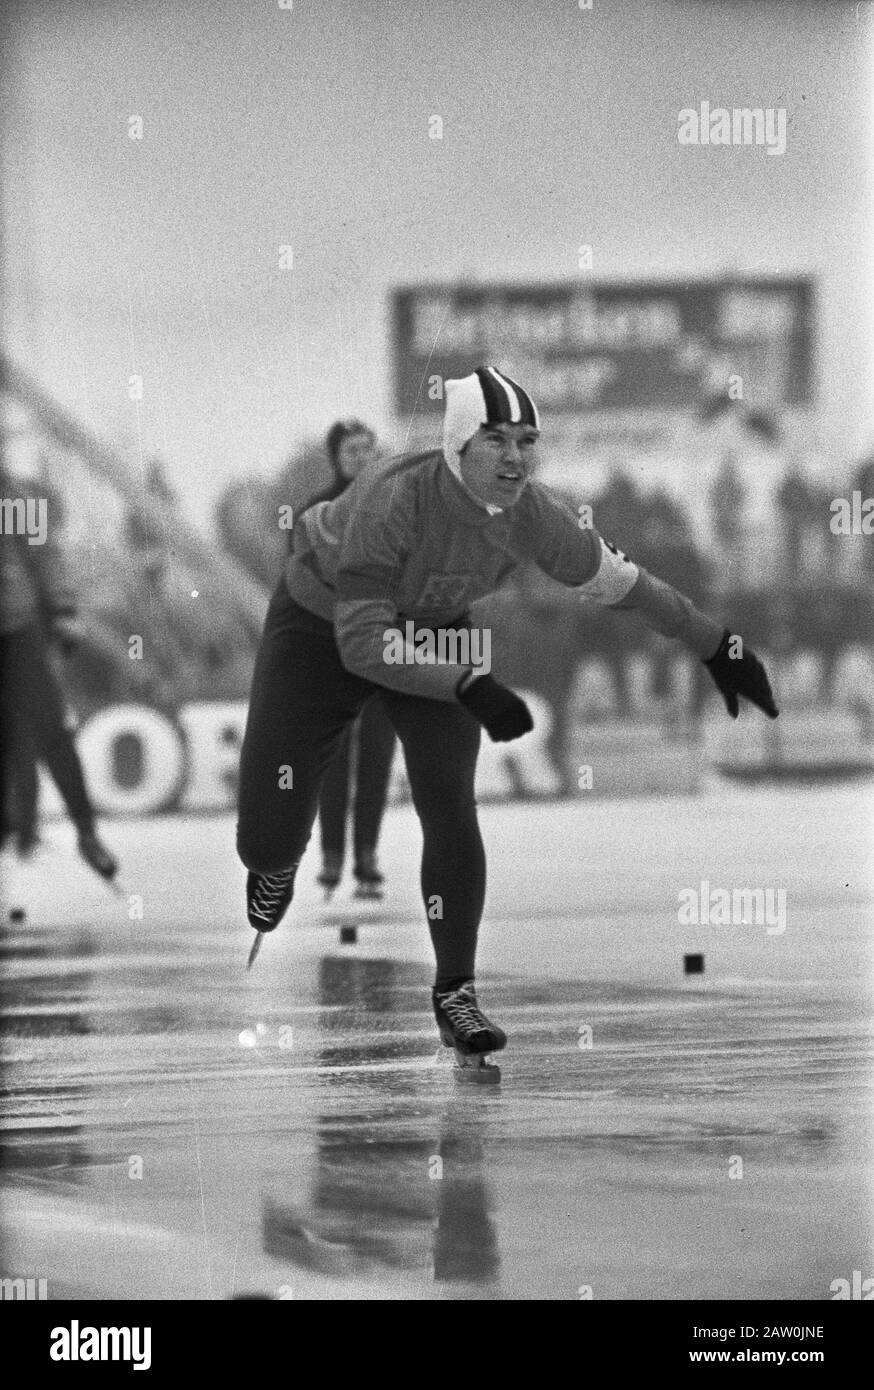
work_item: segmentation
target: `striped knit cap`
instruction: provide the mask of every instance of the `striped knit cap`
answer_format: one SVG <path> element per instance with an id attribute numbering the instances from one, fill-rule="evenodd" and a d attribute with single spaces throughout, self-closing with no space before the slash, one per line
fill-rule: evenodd
<path id="1" fill-rule="evenodd" d="M 505 423 L 529 425 L 539 429 L 539 417 L 535 405 L 523 388 L 495 368 L 483 366 L 464 378 L 445 380 L 446 403 L 443 431 L 443 454 L 450 469 L 461 482 L 460 454 L 466 444 L 481 426 Z"/>

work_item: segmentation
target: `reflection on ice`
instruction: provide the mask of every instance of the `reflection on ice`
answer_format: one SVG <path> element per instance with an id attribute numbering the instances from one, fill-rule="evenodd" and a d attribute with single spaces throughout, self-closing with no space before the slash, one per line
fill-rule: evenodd
<path id="1" fill-rule="evenodd" d="M 435 1280 L 481 1283 L 495 1277 L 500 1266 L 481 1133 L 489 1108 L 454 1099 L 442 1104 L 438 1101 L 418 1119 L 416 1138 L 391 1131 L 399 1119 L 397 1101 L 369 1108 L 366 1116 L 315 1115 L 313 1122 L 316 1137 L 315 1170 L 303 1203 L 291 1203 L 274 1194 L 262 1201 L 262 1228 L 265 1251 L 296 1266 L 327 1275 L 343 1276 L 380 1267 L 430 1272 Z M 352 1062 L 381 1050 L 349 1038 L 348 1015 L 343 1029 L 348 1044 L 341 1050 L 329 1043 L 335 1021 L 331 1011 L 339 1004 L 362 1011 L 371 1025 L 373 1013 L 390 1018 L 409 1005 L 410 969 L 394 961 L 324 956 L 319 963 L 320 1032 L 326 1040 L 318 1054 L 324 1065 L 336 1065 L 339 1053 Z"/>

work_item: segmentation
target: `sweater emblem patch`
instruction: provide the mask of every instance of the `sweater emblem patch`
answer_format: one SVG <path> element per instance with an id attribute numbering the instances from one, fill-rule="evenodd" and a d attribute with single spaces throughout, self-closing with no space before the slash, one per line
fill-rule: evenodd
<path id="1" fill-rule="evenodd" d="M 440 608 L 452 607 L 461 601 L 468 591 L 472 575 L 467 574 L 463 575 L 432 572 L 428 577 L 422 590 L 417 599 L 417 606 Z"/>

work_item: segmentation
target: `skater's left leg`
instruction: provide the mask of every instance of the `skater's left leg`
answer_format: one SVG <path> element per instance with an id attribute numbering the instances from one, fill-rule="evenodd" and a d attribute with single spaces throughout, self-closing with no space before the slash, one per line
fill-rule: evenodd
<path id="1" fill-rule="evenodd" d="M 43 639 L 34 629 L 19 633 L 10 669 L 9 676 L 18 719 L 29 726 L 39 758 L 44 761 L 66 805 L 72 820 L 78 829 L 94 829 L 95 814 L 85 783 L 82 766 L 70 732 L 66 726 L 63 699 L 60 688 L 43 650 Z"/>
<path id="2" fill-rule="evenodd" d="M 249 923 L 260 932 L 273 930 L 280 922 L 292 898 L 297 868 L 308 842 L 317 815 L 320 783 L 347 727 L 353 722 L 372 687 L 343 668 L 331 624 L 302 609 L 290 599 L 282 582 L 272 598 L 255 666 L 247 723 L 241 753 L 238 805 L 237 849 L 248 870 L 247 897 Z"/>
<path id="3" fill-rule="evenodd" d="M 477 755 L 480 742 L 480 726 L 461 705 L 383 691 L 380 696 L 402 743 L 414 805 L 422 826 L 424 842 L 421 869 L 421 888 L 437 963 L 436 988 L 448 990 L 473 979 L 477 934 L 484 904 L 486 875 L 485 855 L 477 817 L 474 786 Z"/>
<path id="4" fill-rule="evenodd" d="M 319 821 L 323 867 L 317 881 L 328 891 L 333 890 L 340 881 L 345 856 L 346 830 L 350 786 L 352 730 L 354 726 L 348 726 L 344 732 L 322 778 L 319 795 Z"/>
<path id="5" fill-rule="evenodd" d="M 94 808 L 86 786 L 83 769 L 72 734 L 66 725 L 63 699 L 60 688 L 45 654 L 43 638 L 37 629 L 31 628 L 15 633 L 8 656 L 8 667 L 4 674 L 7 690 L 5 698 L 12 724 L 26 727 L 39 757 L 46 765 L 57 786 L 77 830 L 80 853 L 93 869 L 107 879 L 113 878 L 118 869 L 118 862 L 97 836 Z"/>
<path id="6" fill-rule="evenodd" d="M 9 827 L 14 830 L 19 854 L 26 856 L 39 845 L 38 822 L 39 785 L 38 781 L 37 752 L 32 733 L 28 725 L 22 721 L 14 731 L 9 752 L 7 772 L 8 780 L 7 792 L 8 796 L 7 815 Z"/>
<path id="7" fill-rule="evenodd" d="M 376 862 L 376 853 L 387 797 L 389 780 L 395 747 L 395 733 L 381 698 L 375 697 L 365 704 L 358 722 L 358 754 L 355 784 L 354 817 L 354 849 L 355 873 L 360 889 L 380 892 L 383 879 Z"/>

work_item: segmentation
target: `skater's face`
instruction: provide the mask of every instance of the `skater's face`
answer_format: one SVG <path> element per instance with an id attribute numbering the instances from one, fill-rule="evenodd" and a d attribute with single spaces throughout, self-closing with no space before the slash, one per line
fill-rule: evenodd
<path id="1" fill-rule="evenodd" d="M 358 472 L 376 457 L 375 438 L 370 433 L 358 433 L 345 437 L 339 447 L 337 458 L 337 464 L 342 477 L 348 481 L 354 479 Z"/>
<path id="2" fill-rule="evenodd" d="M 468 442 L 460 456 L 460 474 L 467 487 L 482 501 L 505 508 L 516 504 L 536 465 L 539 431 L 532 426 L 517 424 L 482 426 Z"/>

